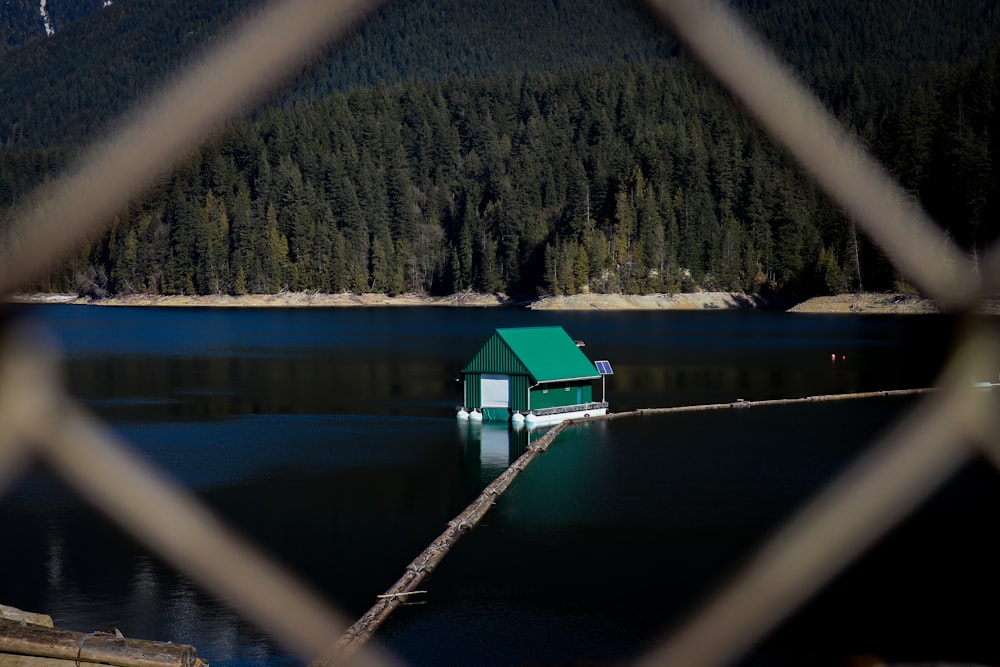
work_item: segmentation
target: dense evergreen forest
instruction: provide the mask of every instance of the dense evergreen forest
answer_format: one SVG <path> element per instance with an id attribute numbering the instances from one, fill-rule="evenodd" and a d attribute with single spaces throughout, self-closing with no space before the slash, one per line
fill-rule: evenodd
<path id="1" fill-rule="evenodd" d="M 453 76 L 478 79 L 502 73 L 552 71 L 615 63 L 663 59 L 676 50 L 672 40 L 663 36 L 629 0 L 396 0 L 382 3 L 373 17 L 343 43 L 334 44 L 309 68 L 276 95 L 275 105 L 306 101 L 382 82 L 392 84 L 413 80 L 434 81 Z M 111 5 L 69 25 L 51 39 L 36 39 L 23 48 L 0 58 L 0 146 L 58 148 L 85 142 L 105 132 L 110 122 L 133 102 L 202 51 L 202 47 L 225 38 L 228 30 L 241 16 L 255 13 L 264 0 L 117 0 Z M 48 0 L 48 6 L 87 0 Z"/>
<path id="2" fill-rule="evenodd" d="M 195 152 L 184 166 L 126 210 L 40 287 L 87 293 L 239 293 L 293 290 L 451 293 L 467 289 L 523 294 L 589 291 L 784 290 L 802 294 L 900 287 L 893 268 L 712 82 L 665 40 L 654 47 L 649 26 L 622 52 L 602 46 L 580 60 L 551 52 L 544 67 L 530 67 L 511 57 L 488 62 L 463 46 L 433 66 L 434 76 L 381 77 L 374 71 L 363 74 L 342 52 L 332 51 L 272 104 Z M 963 247 L 974 253 L 997 236 L 1000 181 L 997 173 L 1000 43 L 970 51 L 969 40 L 949 39 L 959 28 L 930 30 L 922 51 L 916 38 L 881 46 L 845 41 L 829 58 L 830 39 L 803 44 L 790 36 L 818 34 L 838 16 L 823 3 L 746 2 L 758 22 L 788 36 L 778 49 L 798 49 L 804 78 Z M 57 173 L 75 151 L 71 140 L 45 141 L 63 121 L 54 119 L 38 137 L 0 112 L 6 147 L 0 155 L 0 200 L 9 221 L 34 185 Z M 893 29 L 905 34 L 937 11 L 932 0 L 899 14 L 900 3 L 878 3 Z M 958 25 L 996 21 L 996 8 L 972 4 L 947 16 Z M 385 67 L 401 60 L 374 57 L 392 30 L 360 35 L 366 62 Z M 840 30 L 869 15 L 860 3 L 847 3 Z M 616 15 L 629 22 L 639 15 L 615 4 Z M 468 74 L 462 59 L 478 61 L 484 68 Z M 545 12 L 572 4 L 535 2 Z M 444 27 L 446 12 L 425 20 Z M 63 113 L 81 113 L 82 106 L 67 104 Z M 77 139 L 88 136 L 90 125 L 82 122 Z M 794 30 L 791 19 L 804 21 L 808 29 Z"/>
<path id="3" fill-rule="evenodd" d="M 0 55 L 33 41 L 55 33 L 104 6 L 112 4 L 111 0 L 47 0 L 43 15 L 40 0 L 4 0 L 3 8 L 0 12 Z"/>

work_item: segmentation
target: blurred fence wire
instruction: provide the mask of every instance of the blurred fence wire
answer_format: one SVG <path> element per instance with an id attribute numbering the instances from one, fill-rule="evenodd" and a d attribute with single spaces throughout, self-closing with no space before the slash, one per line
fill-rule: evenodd
<path id="1" fill-rule="evenodd" d="M 735 661 L 973 457 L 982 456 L 1000 468 L 1000 415 L 995 392 L 972 389 L 968 382 L 978 368 L 1000 368 L 1000 347 L 995 333 L 970 322 L 940 381 L 941 390 L 924 399 L 895 429 L 786 523 L 709 602 L 637 662 L 642 665 L 711 666 Z M 88 500 L 152 550 L 305 659 L 321 664 L 340 664 L 332 648 L 350 621 L 232 532 L 189 494 L 168 481 L 66 394 L 60 382 L 57 356 L 30 324 L 7 318 L 0 321 L 0 494 L 34 460 L 47 465 Z M 327 44 L 345 35 L 379 3 L 362 0 L 290 0 L 271 3 L 143 103 L 109 139 L 96 145 L 69 174 L 40 191 L 17 223 L 24 241 L 0 260 L 0 294 L 8 295 L 38 279 L 97 228 L 230 119 L 250 107 Z M 1000 246 L 988 251 L 977 272 L 971 261 L 851 137 L 729 8 L 711 0 L 646 0 L 650 10 L 797 161 L 895 263 L 899 271 L 946 310 L 960 314 L 972 310 L 981 299 L 1000 290 Z M 368 648 L 351 657 L 351 665 L 394 665 L 397 659 Z"/>

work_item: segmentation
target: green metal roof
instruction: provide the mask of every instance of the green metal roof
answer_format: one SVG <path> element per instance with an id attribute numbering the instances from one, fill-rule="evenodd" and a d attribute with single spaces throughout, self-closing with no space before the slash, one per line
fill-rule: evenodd
<path id="1" fill-rule="evenodd" d="M 498 329 L 476 357 L 464 368 L 462 372 L 510 372 L 509 363 L 503 364 L 509 368 L 489 368 L 488 359 L 497 357 L 496 350 L 491 350 L 499 339 L 536 382 L 592 378 L 600 377 L 594 365 L 583 353 L 561 326 Z"/>

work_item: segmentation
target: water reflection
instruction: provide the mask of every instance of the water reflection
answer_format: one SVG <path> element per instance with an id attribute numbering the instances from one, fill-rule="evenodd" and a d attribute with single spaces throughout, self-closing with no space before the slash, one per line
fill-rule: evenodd
<path id="1" fill-rule="evenodd" d="M 528 445 L 535 441 L 550 430 L 551 426 L 529 428 L 523 424 L 514 424 L 495 422 L 478 422 L 466 420 L 456 420 L 459 440 L 462 444 L 467 477 L 478 480 L 485 485 L 492 481 L 527 450 Z"/>

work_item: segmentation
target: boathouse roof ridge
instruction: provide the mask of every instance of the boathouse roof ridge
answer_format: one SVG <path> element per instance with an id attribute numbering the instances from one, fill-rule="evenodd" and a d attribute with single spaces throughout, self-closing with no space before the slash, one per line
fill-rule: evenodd
<path id="1" fill-rule="evenodd" d="M 481 354 L 488 351 L 492 343 L 501 342 L 524 368 L 527 373 L 537 382 L 599 378 L 599 373 L 594 365 L 579 348 L 561 326 L 505 328 L 497 328 L 492 339 L 466 367 L 462 372 L 475 372 L 479 370 L 491 370 L 481 366 L 491 354 Z"/>

